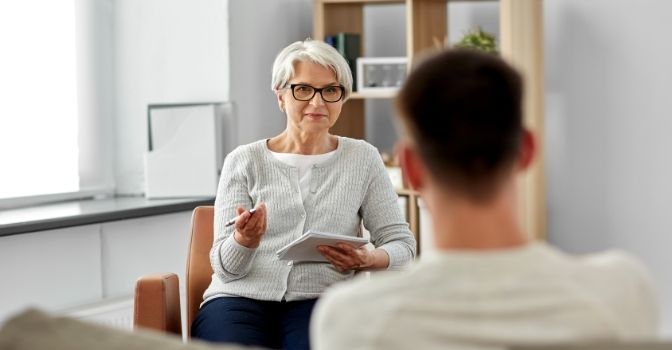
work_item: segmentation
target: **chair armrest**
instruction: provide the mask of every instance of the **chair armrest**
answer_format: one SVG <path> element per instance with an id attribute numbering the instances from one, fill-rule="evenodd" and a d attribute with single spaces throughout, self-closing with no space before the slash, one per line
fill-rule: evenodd
<path id="1" fill-rule="evenodd" d="M 172 273 L 156 274 L 146 275 L 139 278 L 136 283 L 134 306 L 134 328 L 147 328 L 159 331 L 181 335 L 181 316 L 178 275 Z"/>

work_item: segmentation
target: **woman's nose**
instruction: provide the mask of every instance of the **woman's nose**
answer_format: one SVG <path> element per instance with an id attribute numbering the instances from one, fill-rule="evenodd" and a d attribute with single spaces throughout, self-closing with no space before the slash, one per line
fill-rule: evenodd
<path id="1" fill-rule="evenodd" d="M 313 97 L 310 101 L 309 103 L 312 105 L 316 105 L 317 106 L 322 105 L 326 104 L 325 103 L 320 92 L 316 92 Z"/>

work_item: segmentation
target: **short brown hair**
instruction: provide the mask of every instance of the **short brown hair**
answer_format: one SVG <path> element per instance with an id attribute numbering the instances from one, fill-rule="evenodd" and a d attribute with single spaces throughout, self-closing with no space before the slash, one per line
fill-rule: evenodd
<path id="1" fill-rule="evenodd" d="M 517 158 L 523 131 L 522 116 L 522 79 L 516 71 L 501 59 L 493 55 L 463 49 L 444 51 L 425 60 L 412 71 L 397 98 L 398 115 L 432 176 L 442 184 L 475 200 L 484 200 L 492 195 L 504 171 L 514 164 Z"/>

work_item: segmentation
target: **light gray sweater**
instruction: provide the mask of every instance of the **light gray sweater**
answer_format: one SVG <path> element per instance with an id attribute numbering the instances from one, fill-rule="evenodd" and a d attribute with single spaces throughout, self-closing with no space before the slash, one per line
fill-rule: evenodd
<path id="1" fill-rule="evenodd" d="M 360 222 L 370 231 L 373 245 L 386 251 L 390 259 L 390 269 L 401 267 L 414 260 L 416 243 L 397 205 L 397 197 L 377 150 L 365 141 L 339 137 L 338 146 L 333 156 L 323 163 L 313 166 L 309 195 L 302 201 L 297 169 L 283 163 L 272 156 L 264 140 L 238 147 L 225 158 L 215 203 L 215 236 L 210 256 L 213 272 L 212 282 L 204 294 L 205 301 L 220 296 L 232 295 L 262 300 L 299 300 L 319 297 L 324 290 L 333 283 L 351 278 L 353 273 L 340 273 L 329 263 L 288 263 L 277 259 L 275 252 L 309 230 L 356 236 L 361 235 Z M 267 207 L 267 230 L 258 248 L 250 249 L 238 244 L 233 237 L 233 226 L 225 227 L 225 222 L 235 215 L 235 207 L 251 208 L 263 200 Z"/>

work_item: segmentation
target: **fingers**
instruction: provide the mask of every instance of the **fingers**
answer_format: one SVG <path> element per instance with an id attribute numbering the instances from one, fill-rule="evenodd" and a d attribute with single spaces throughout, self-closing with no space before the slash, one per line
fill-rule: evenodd
<path id="1" fill-rule="evenodd" d="M 265 203 L 261 202 L 255 209 L 255 211 L 250 217 L 248 224 L 252 227 L 250 228 L 259 234 L 262 234 L 266 232 L 266 225 L 267 221 L 266 212 L 266 208 Z"/>
<path id="2" fill-rule="evenodd" d="M 252 213 L 240 207 L 235 210 L 240 217 L 236 220 L 235 227 L 237 231 L 244 235 L 252 237 L 257 237 L 263 235 L 266 231 L 266 205 L 262 202 L 255 207 L 255 211 Z"/>
<path id="3" fill-rule="evenodd" d="M 330 246 L 319 246 L 318 249 L 323 256 L 328 259 L 330 263 L 340 271 L 344 271 L 360 269 L 363 265 L 364 261 L 358 251 L 352 246 L 345 244 L 340 244 L 336 247 Z"/>
<path id="4" fill-rule="evenodd" d="M 235 225 L 234 238 L 241 244 L 249 248 L 254 248 L 258 247 L 261 241 L 262 237 L 266 231 L 266 207 L 263 202 L 258 204 L 253 213 L 241 207 L 236 208 L 236 212 L 238 215 Z"/>

